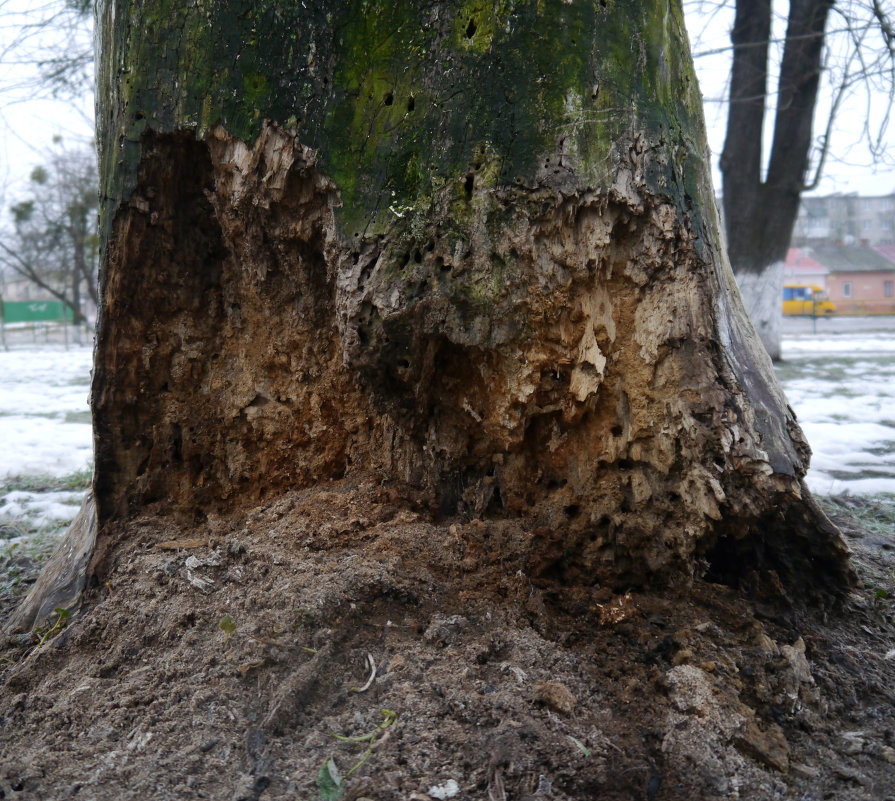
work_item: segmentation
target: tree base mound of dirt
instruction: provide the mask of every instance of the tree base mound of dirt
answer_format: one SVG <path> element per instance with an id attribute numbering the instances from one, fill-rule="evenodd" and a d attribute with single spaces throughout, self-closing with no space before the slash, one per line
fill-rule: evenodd
<path id="1" fill-rule="evenodd" d="M 590 585 L 564 562 L 562 540 L 510 520 L 437 520 L 377 483 L 333 482 L 324 487 L 292 493 L 246 514 L 185 526 L 152 509 L 119 532 L 108 578 L 63 630 L 39 644 L 10 637 L 4 642 L 0 702 L 0 797 L 27 799 L 444 799 L 846 799 L 895 799 L 895 661 L 892 607 L 893 542 L 855 526 L 845 526 L 864 586 L 835 611 L 794 607 L 774 593 L 774 576 L 753 574 L 737 589 L 698 578 L 688 585 L 624 592 Z"/>

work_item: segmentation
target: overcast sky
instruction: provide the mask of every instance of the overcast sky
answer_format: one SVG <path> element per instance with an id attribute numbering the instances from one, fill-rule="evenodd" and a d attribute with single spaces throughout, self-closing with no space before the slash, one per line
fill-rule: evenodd
<path id="1" fill-rule="evenodd" d="M 0 163 L 0 201 L 6 207 L 26 190 L 27 177 L 33 167 L 46 160 L 46 154 L 61 141 L 66 146 L 85 145 L 92 140 L 93 97 L 61 101 L 37 97 L 34 65 L 18 63 L 24 58 L 4 49 L 17 36 L 26 17 L 20 12 L 51 7 L 60 0 L 0 0 Z M 723 104 L 729 72 L 729 30 L 733 11 L 714 0 L 687 0 L 685 6 L 697 71 L 705 100 L 706 115 L 716 188 L 721 188 L 716 161 L 723 145 L 726 109 Z M 859 93 L 841 113 L 832 148 L 834 154 L 825 171 L 825 176 L 816 193 L 849 192 L 881 195 L 895 191 L 895 171 L 890 156 L 888 165 L 872 165 L 866 146 L 860 142 L 861 128 L 867 118 L 866 103 Z M 37 53 L 51 53 L 52 40 L 60 36 L 71 45 L 70 33 L 46 34 L 44 39 L 31 39 Z M 871 107 L 876 123 L 890 102 L 883 93 L 872 97 Z M 80 44 L 90 41 L 91 31 L 80 32 Z M 822 91 L 825 99 L 830 98 L 830 87 L 825 85 Z M 895 152 L 895 134 L 888 138 Z"/>
<path id="2" fill-rule="evenodd" d="M 48 162 L 48 156 L 54 148 L 89 147 L 93 137 L 93 98 L 90 92 L 79 98 L 53 99 L 51 90 L 40 85 L 37 61 L 52 58 L 60 52 L 84 52 L 92 49 L 92 26 L 85 22 L 74 27 L 40 26 L 37 21 L 50 18 L 64 8 L 63 0 L 0 0 L 0 198 L 6 208 L 27 190 L 27 178 L 34 166 Z"/>

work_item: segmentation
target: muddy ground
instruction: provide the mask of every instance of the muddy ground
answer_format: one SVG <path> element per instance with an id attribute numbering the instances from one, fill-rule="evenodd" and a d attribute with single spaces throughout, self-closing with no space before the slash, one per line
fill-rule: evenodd
<path id="1" fill-rule="evenodd" d="M 433 521 L 427 510 L 410 508 L 382 485 L 333 483 L 324 489 L 297 492 L 237 517 L 186 526 L 165 517 L 161 507 L 131 524 L 114 555 L 109 581 L 56 633 L 3 640 L 0 682 L 0 798 L 29 799 L 442 799 L 647 799 L 850 799 L 895 799 L 895 541 L 890 532 L 865 528 L 845 502 L 832 508 L 852 547 L 863 586 L 835 610 L 807 609 L 753 591 L 769 582 L 753 575 L 736 588 L 702 579 L 654 592 L 588 587 L 563 570 L 562 541 L 506 520 Z"/>

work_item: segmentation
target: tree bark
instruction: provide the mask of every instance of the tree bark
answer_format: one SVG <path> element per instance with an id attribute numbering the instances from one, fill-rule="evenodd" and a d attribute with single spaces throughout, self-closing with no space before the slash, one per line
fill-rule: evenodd
<path id="1" fill-rule="evenodd" d="M 72 300 L 71 305 L 74 310 L 74 317 L 73 321 L 76 326 L 83 322 L 83 314 L 81 308 L 81 302 L 80 289 L 82 280 L 83 246 L 83 242 L 73 238 L 72 242 L 73 248 L 73 252 L 71 256 L 71 266 L 69 270 L 69 277 L 71 284 L 71 294 Z"/>
<path id="2" fill-rule="evenodd" d="M 846 548 L 802 483 L 810 452 L 744 311 L 722 248 L 708 171 L 701 107 L 679 6 L 653 2 L 383 3 L 204 3 L 171 11 L 166 3 L 99 2 L 102 214 L 101 300 L 93 393 L 98 535 L 92 570 L 102 573 L 128 518 L 148 510 L 194 518 L 242 509 L 291 488 L 373 474 L 440 516 L 509 516 L 544 533 L 567 580 L 621 585 L 676 579 L 711 568 L 722 578 L 753 568 L 778 571 L 794 584 L 823 579 L 828 589 L 847 584 Z"/>
<path id="3" fill-rule="evenodd" d="M 812 143 L 812 126 L 819 83 L 826 20 L 833 3 L 829 0 L 796 0 L 790 3 L 786 40 L 779 79 L 772 149 L 765 176 L 763 176 L 762 139 L 767 92 L 767 65 L 771 23 L 771 0 L 737 0 L 735 21 L 731 36 L 734 52 L 727 131 L 721 162 L 723 177 L 723 199 L 729 256 L 748 313 L 769 355 L 775 360 L 780 358 L 782 311 L 783 267 L 797 215 Z"/>

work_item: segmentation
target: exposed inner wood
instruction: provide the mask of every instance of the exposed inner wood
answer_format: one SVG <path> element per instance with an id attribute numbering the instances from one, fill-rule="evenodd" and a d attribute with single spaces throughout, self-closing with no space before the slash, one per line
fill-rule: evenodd
<path id="1" fill-rule="evenodd" d="M 649 576 L 686 577 L 747 551 L 783 569 L 798 564 L 840 571 L 846 550 L 836 530 L 801 496 L 809 451 L 779 388 L 742 333 L 728 272 L 691 230 L 685 211 L 643 189 L 643 148 L 634 148 L 608 193 L 561 194 L 546 189 L 488 188 L 464 179 L 465 219 L 458 225 L 454 186 L 423 212 L 397 213 L 389 233 L 368 239 L 344 237 L 337 226 L 338 192 L 315 167 L 314 154 L 277 126 L 267 126 L 252 148 L 216 127 L 204 142 L 187 135 L 147 135 L 137 189 L 114 222 L 96 370 L 97 500 L 101 524 L 154 501 L 185 517 L 238 509 L 290 489 L 333 479 L 374 476 L 428 505 L 437 516 L 507 516 L 543 531 L 567 580 L 635 584 Z"/>

